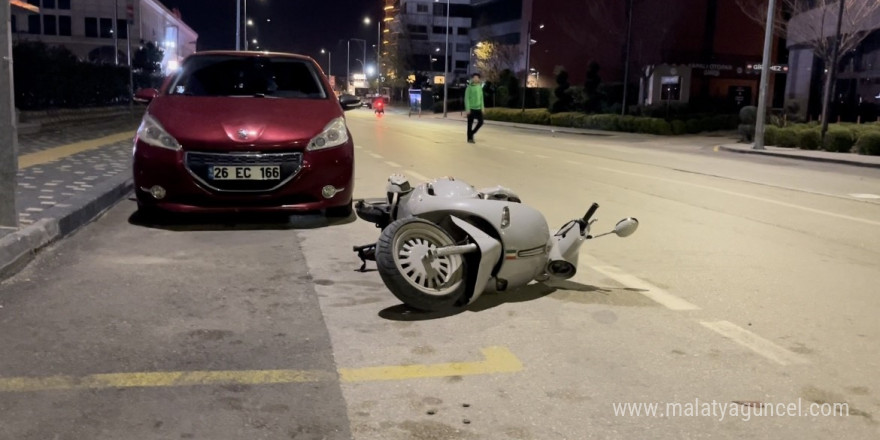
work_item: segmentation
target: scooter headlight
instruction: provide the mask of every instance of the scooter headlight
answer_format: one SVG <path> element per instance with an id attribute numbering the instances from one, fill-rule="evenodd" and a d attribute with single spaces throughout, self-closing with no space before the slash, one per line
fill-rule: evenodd
<path id="1" fill-rule="evenodd" d="M 311 140 L 307 148 L 308 151 L 312 151 L 317 150 L 335 147 L 344 144 L 349 140 L 347 128 L 343 117 L 338 118 L 334 119 L 326 126 L 322 132 Z"/>

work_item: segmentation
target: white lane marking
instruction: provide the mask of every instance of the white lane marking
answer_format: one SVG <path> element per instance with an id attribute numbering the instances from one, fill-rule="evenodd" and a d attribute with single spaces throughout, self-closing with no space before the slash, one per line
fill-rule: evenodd
<path id="1" fill-rule="evenodd" d="M 638 289 L 642 295 L 671 310 L 678 311 L 699 310 L 699 307 L 635 276 L 631 275 L 616 267 L 605 264 L 593 257 L 582 255 L 579 264 L 578 272 L 584 272 L 593 270 L 606 276 L 629 288 L 633 288 Z"/>
<path id="2" fill-rule="evenodd" d="M 512 152 L 520 154 L 525 154 L 525 152 L 524 151 L 516 150 L 509 150 Z"/>
<path id="3" fill-rule="evenodd" d="M 547 159 L 550 157 L 548 156 L 541 155 L 539 154 L 535 154 L 535 157 L 542 159 Z"/>
<path id="4" fill-rule="evenodd" d="M 685 185 L 749 199 L 768 203 L 808 212 L 871 225 L 876 226 L 880 226 L 880 222 L 816 209 L 794 204 L 771 199 L 733 191 L 726 190 L 710 186 L 698 184 L 672 179 L 647 175 L 602 167 L 595 168 L 616 173 L 652 179 Z"/>
<path id="5" fill-rule="evenodd" d="M 380 155 L 375 153 L 369 153 L 371 157 L 378 159 L 382 159 L 384 157 Z"/>
<path id="6" fill-rule="evenodd" d="M 401 165 L 391 161 L 385 161 L 385 163 L 392 167 L 396 168 L 400 168 L 401 166 Z"/>
<path id="7" fill-rule="evenodd" d="M 411 170 L 406 170 L 405 172 L 409 175 L 423 182 L 425 182 L 431 180 L 431 179 L 422 175 L 421 174 Z"/>
<path id="8" fill-rule="evenodd" d="M 575 165 L 582 165 L 582 163 L 576 161 L 570 160 L 566 160 L 567 163 Z"/>
<path id="9" fill-rule="evenodd" d="M 361 149 L 363 148 L 359 145 L 355 145 L 355 149 Z"/>
<path id="10" fill-rule="evenodd" d="M 857 193 L 855 194 L 849 194 L 850 197 L 866 199 L 880 199 L 880 195 L 873 194 Z"/>
<path id="11" fill-rule="evenodd" d="M 759 336 L 728 321 L 720 321 L 710 322 L 700 321 L 700 324 L 733 341 L 781 365 L 798 364 L 808 364 L 808 360 L 770 341 Z"/>

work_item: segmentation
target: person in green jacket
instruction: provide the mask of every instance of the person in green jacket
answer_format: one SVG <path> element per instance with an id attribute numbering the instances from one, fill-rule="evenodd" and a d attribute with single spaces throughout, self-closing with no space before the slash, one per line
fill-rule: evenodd
<path id="1" fill-rule="evenodd" d="M 465 91 L 465 109 L 468 113 L 468 120 L 467 141 L 470 143 L 475 143 L 474 138 L 475 133 L 481 128 L 484 122 L 483 116 L 484 100 L 480 73 L 474 73 L 471 81 Z M 478 124 L 473 128 L 473 123 L 476 118 Z"/>

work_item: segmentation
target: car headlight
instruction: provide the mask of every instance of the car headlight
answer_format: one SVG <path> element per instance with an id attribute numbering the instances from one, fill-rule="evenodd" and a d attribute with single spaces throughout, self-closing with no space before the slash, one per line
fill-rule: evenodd
<path id="1" fill-rule="evenodd" d="M 177 140 L 167 132 L 155 118 L 149 115 L 145 115 L 137 132 L 138 139 L 150 145 L 177 151 L 181 149 L 181 146 Z"/>
<path id="2" fill-rule="evenodd" d="M 347 142 L 349 138 L 347 128 L 343 117 L 335 118 L 325 127 L 323 131 L 311 140 L 307 148 L 308 151 L 318 150 L 338 146 Z"/>

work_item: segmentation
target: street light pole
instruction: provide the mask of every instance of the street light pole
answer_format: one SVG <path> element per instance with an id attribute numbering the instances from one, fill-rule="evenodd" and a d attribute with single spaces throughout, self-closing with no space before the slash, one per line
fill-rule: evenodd
<path id="1" fill-rule="evenodd" d="M 14 96 L 13 65 L 11 40 L 12 38 L 10 26 L 11 7 L 9 3 L 4 1 L 0 6 L 0 227 L 18 228 L 18 220 L 15 199 L 18 164 L 16 117 L 15 115 Z"/>
<path id="2" fill-rule="evenodd" d="M 776 0 L 769 0 L 764 42 L 762 66 L 760 81 L 760 88 L 756 122 L 755 141 L 753 149 L 760 150 L 764 150 L 764 133 L 766 112 L 767 94 L 770 72 L 770 59 L 773 30 L 773 21 L 775 14 L 775 6 Z"/>
<path id="3" fill-rule="evenodd" d="M 244 5 L 243 12 L 245 23 L 243 26 L 244 45 L 244 49 L 246 52 L 249 48 L 247 32 L 247 23 L 246 25 L 247 18 L 247 0 L 243 0 Z"/>
<path id="4" fill-rule="evenodd" d="M 237 52 L 241 50 L 241 0 L 236 0 L 236 41 L 235 48 Z"/>
<path id="5" fill-rule="evenodd" d="M 526 54 L 524 72 L 523 87 L 521 92 L 522 94 L 522 113 L 525 109 L 525 99 L 527 87 L 527 80 L 529 75 L 529 71 L 531 38 L 531 19 L 528 23 L 527 31 L 526 46 Z"/>
<path id="6" fill-rule="evenodd" d="M 349 91 L 350 84 L 351 80 L 350 75 L 350 41 L 352 40 L 348 40 L 347 43 L 347 53 L 346 76 L 346 84 L 345 90 L 347 94 Z"/>

